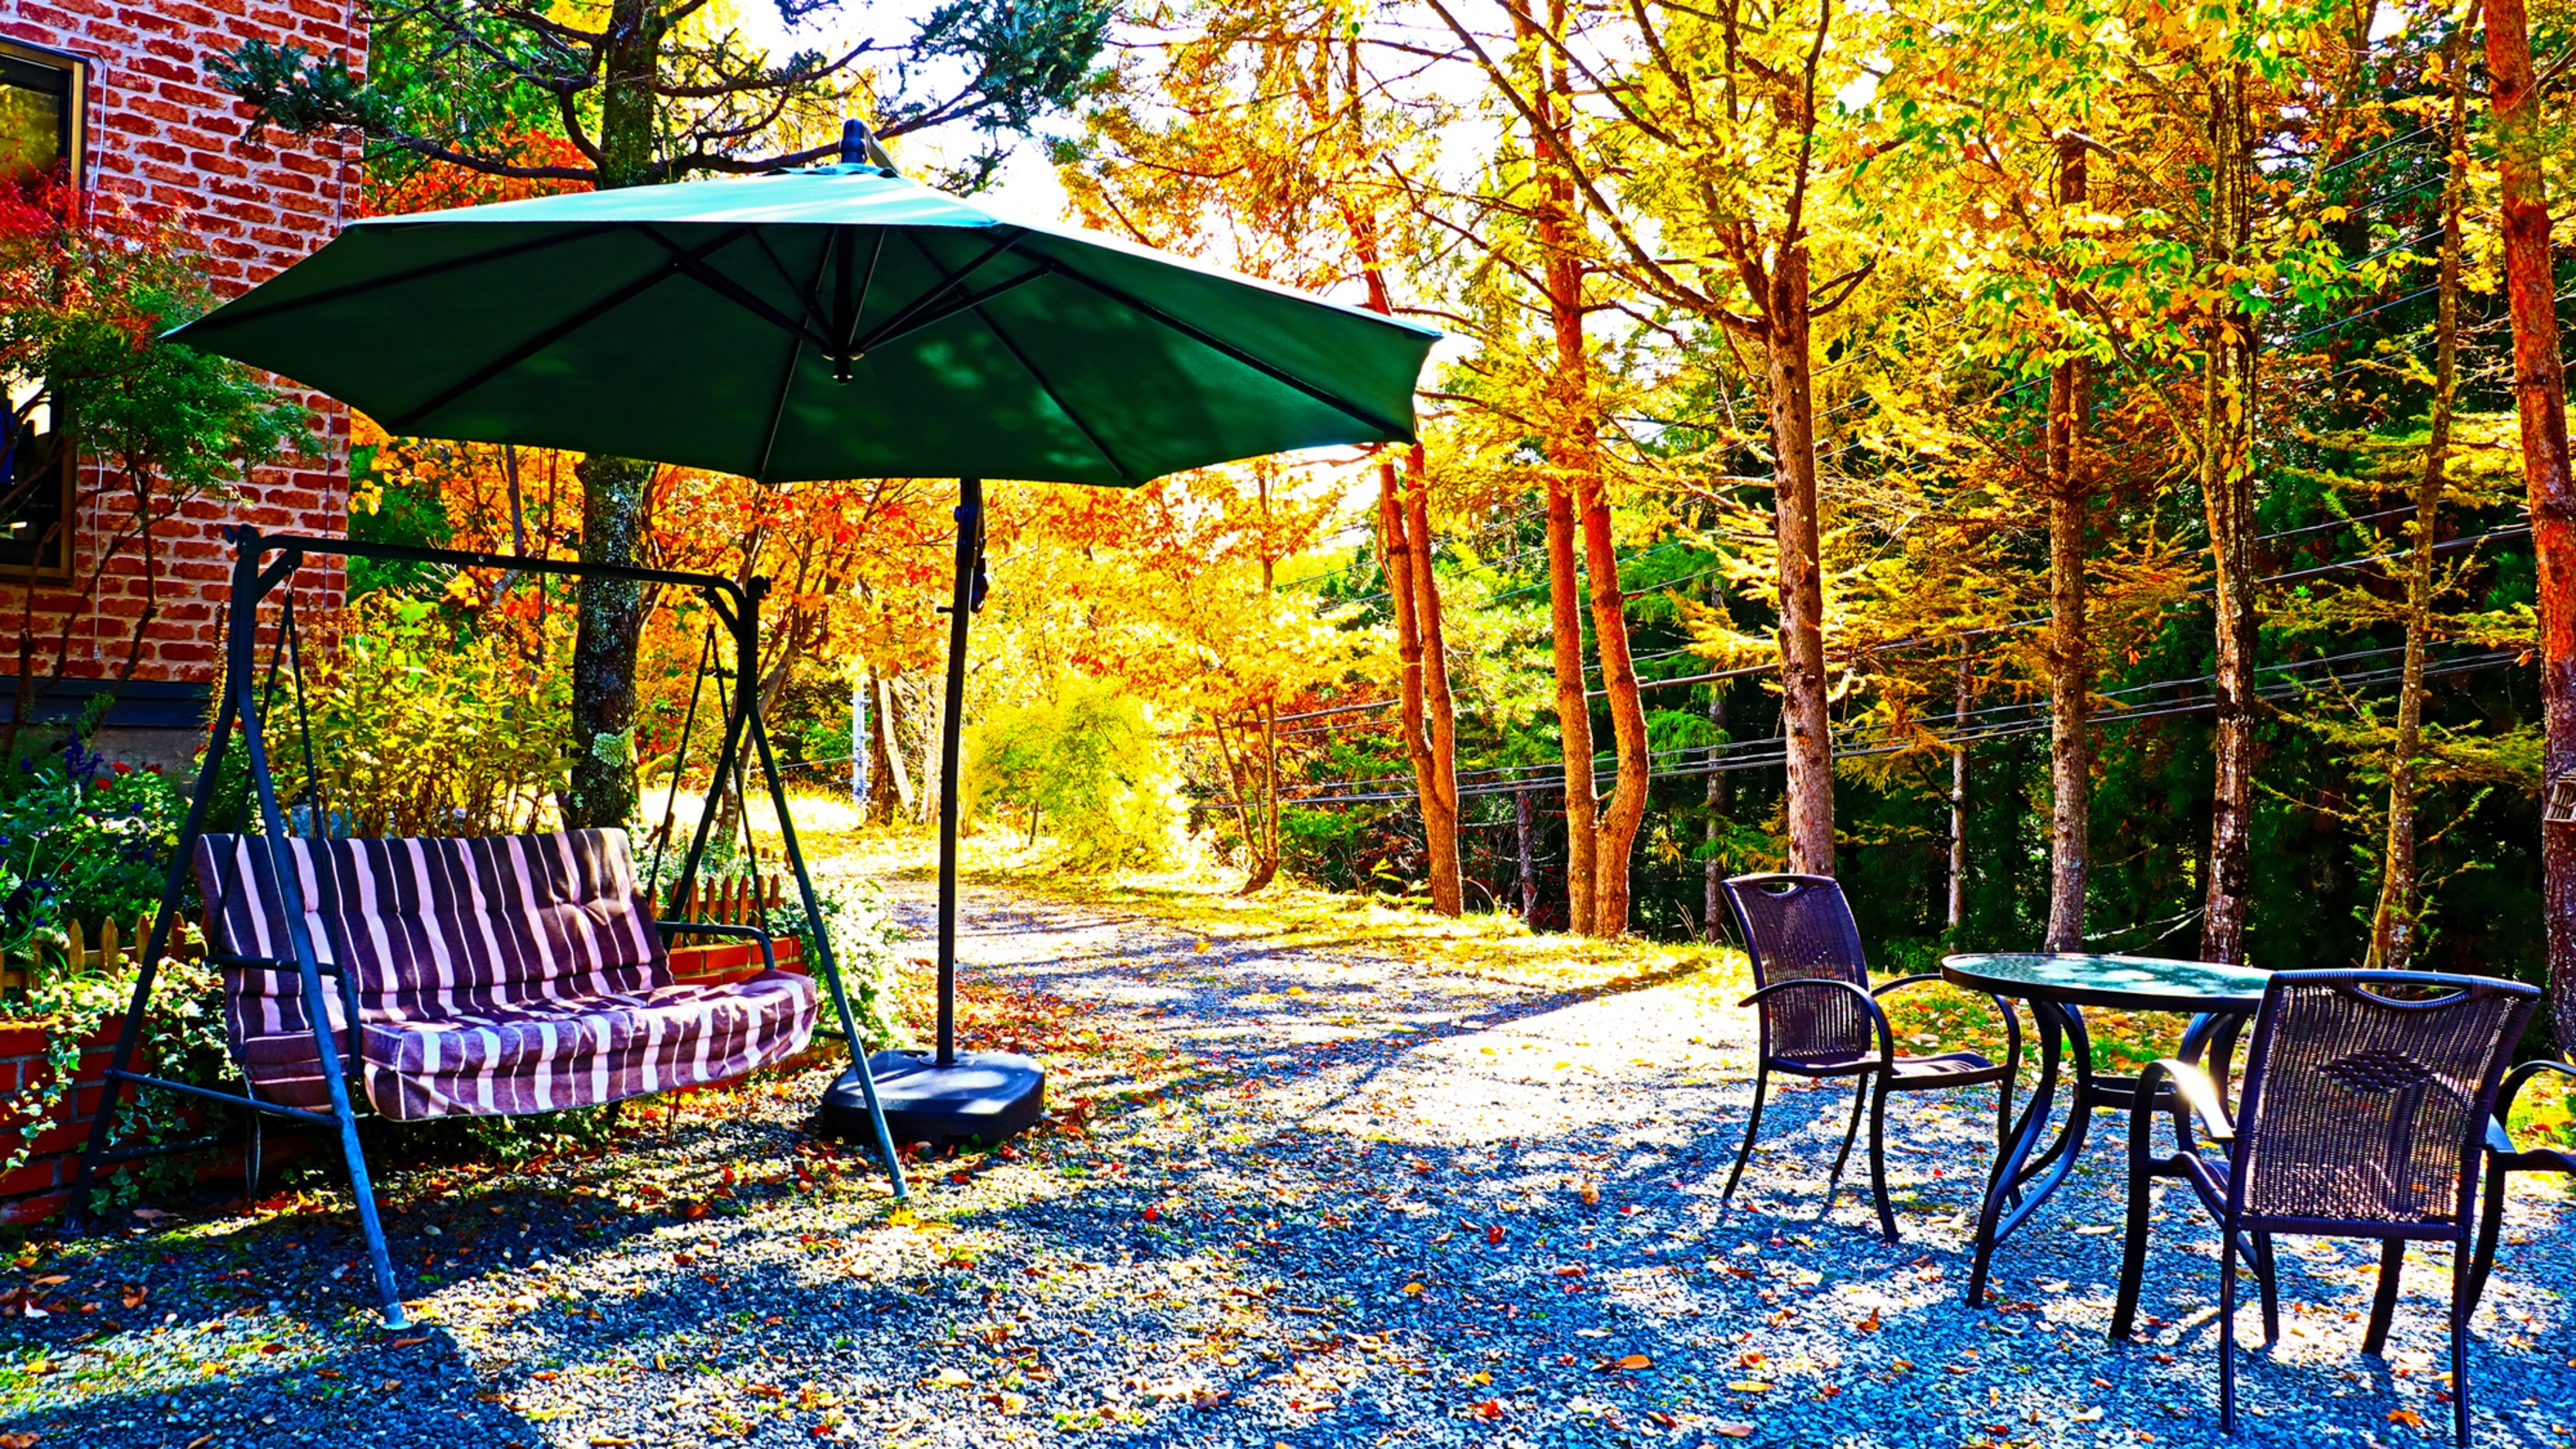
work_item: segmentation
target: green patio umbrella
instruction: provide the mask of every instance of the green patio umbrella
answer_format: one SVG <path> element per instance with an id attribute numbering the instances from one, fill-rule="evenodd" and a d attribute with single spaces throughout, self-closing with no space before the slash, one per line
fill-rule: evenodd
<path id="1" fill-rule="evenodd" d="M 1009 217 L 900 178 L 856 121 L 836 165 L 755 177 L 577 194 L 358 221 L 309 258 L 175 333 L 177 340 L 263 368 L 356 406 L 395 433 L 560 448 L 702 467 L 771 481 L 902 476 L 961 479 L 943 750 L 938 1052 L 925 1062 L 886 1054 L 878 1075 L 898 1138 L 1005 1136 L 1037 1115 L 1042 1078 L 1025 1058 L 956 1052 L 953 1020 L 958 766 L 967 619 L 981 599 L 983 478 L 1132 486 L 1174 471 L 1286 450 L 1413 440 L 1412 389 L 1437 332 L 1073 228 Z M 826 1118 L 855 1129 L 862 1105 L 848 1076 L 826 1097 Z"/>

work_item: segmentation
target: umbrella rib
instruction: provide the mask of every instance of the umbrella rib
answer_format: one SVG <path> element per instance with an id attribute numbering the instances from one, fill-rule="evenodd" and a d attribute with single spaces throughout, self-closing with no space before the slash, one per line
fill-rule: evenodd
<path id="1" fill-rule="evenodd" d="M 945 277 L 905 305 L 867 337 L 853 344 L 851 350 L 854 356 L 871 350 L 900 328 L 910 331 L 907 325 L 916 314 L 931 307 L 970 276 L 1027 238 L 1030 233 L 1022 230 L 996 243 L 963 267 Z M 906 235 L 916 249 L 929 255 L 908 229 Z"/>
<path id="2" fill-rule="evenodd" d="M 859 324 L 881 260 L 887 235 L 887 227 L 878 227 L 866 271 L 859 283 L 856 296 L 845 326 L 841 328 L 839 359 L 846 361 L 850 356 L 854 345 Z"/>
<path id="3" fill-rule="evenodd" d="M 832 330 L 830 322 L 818 311 L 813 289 L 819 287 L 820 277 L 819 269 L 814 284 L 801 289 L 790 275 L 763 232 L 753 232 L 753 240 L 778 276 L 779 281 L 795 294 L 804 313 L 807 326 L 816 334 L 827 334 Z"/>
<path id="4" fill-rule="evenodd" d="M 813 336 L 794 318 L 778 310 L 735 281 L 705 264 L 702 258 L 743 235 L 739 230 L 715 244 L 692 253 L 648 226 L 639 231 L 670 252 L 675 266 L 692 279 L 749 312 L 792 334 L 828 347 L 828 338 Z"/>
<path id="5" fill-rule="evenodd" d="M 1046 378 L 1020 348 L 980 305 L 971 309 L 984 327 L 1021 367 L 1120 478 L 1133 485 L 1145 482 L 1123 463 Z"/>
<path id="6" fill-rule="evenodd" d="M 1380 431 L 1397 441 L 1414 441 L 1415 435 L 1410 425 L 1401 425 L 1379 416 L 1207 332 L 1111 284 L 1086 276 L 1049 257 L 1042 262 L 1045 269 L 1097 292 L 1232 359 Z"/>
<path id="7" fill-rule="evenodd" d="M 416 423 L 598 317 L 680 273 L 680 261 L 674 257 L 664 267 L 617 290 L 546 329 L 413 408 L 390 420 L 390 432 L 407 434 Z M 733 239 L 729 236 L 708 244 L 709 251 Z"/>
<path id="8" fill-rule="evenodd" d="M 214 331 L 269 319 L 285 313 L 336 301 L 366 292 L 400 286 L 429 276 L 608 234 L 619 228 L 611 223 L 578 228 L 558 235 L 525 240 L 463 257 L 448 258 L 389 275 L 376 277 L 290 298 L 262 307 L 237 312 L 232 306 L 199 319 L 178 330 L 195 332 Z"/>
<path id="9" fill-rule="evenodd" d="M 773 405 L 771 418 L 753 477 L 767 483 L 770 464 L 788 400 L 792 391 L 804 341 L 801 336 L 791 337 L 791 347 Z M 815 275 L 807 292 L 819 289 L 824 269 L 830 264 L 830 248 L 817 257 Z M 771 259 L 780 271 L 781 279 L 794 289 L 793 279 L 787 275 L 782 262 L 771 252 Z M 765 253 L 770 251 L 764 239 L 762 246 Z"/>
<path id="10" fill-rule="evenodd" d="M 1029 271 L 980 291 L 959 298 L 954 304 L 927 316 L 921 317 L 899 330 L 889 332 L 882 328 L 870 336 L 865 345 L 854 349 L 853 356 L 885 346 L 966 312 L 980 312 L 983 304 L 1048 274 L 1049 268 L 1035 267 Z"/>

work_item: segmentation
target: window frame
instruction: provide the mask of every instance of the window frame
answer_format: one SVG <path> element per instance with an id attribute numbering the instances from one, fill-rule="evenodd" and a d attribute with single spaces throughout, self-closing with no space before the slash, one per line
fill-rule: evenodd
<path id="1" fill-rule="evenodd" d="M 94 62 L 77 53 L 0 37 L 0 59 L 62 73 L 67 77 L 63 155 L 67 168 L 66 184 L 76 192 L 87 190 L 87 113 Z"/>
<path id="2" fill-rule="evenodd" d="M 95 63 L 83 55 L 0 36 L 0 60 L 60 74 L 64 78 L 61 155 L 65 186 L 76 195 L 86 192 L 89 175 L 87 112 Z M 49 557 L 32 560 L 32 578 L 41 582 L 58 582 L 71 578 L 77 558 L 80 459 L 77 448 L 66 448 L 54 465 L 58 475 L 56 513 L 62 521 Z M 0 586 L 26 583 L 31 576 L 31 561 L 0 559 Z M 65 424 L 58 411 L 52 417 L 52 430 L 63 431 Z"/>

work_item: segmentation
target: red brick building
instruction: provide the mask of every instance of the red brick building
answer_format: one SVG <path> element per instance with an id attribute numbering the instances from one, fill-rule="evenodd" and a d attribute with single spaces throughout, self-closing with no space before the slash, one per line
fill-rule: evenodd
<path id="1" fill-rule="evenodd" d="M 99 205 L 178 223 L 190 236 L 219 295 L 231 296 L 314 251 L 351 217 L 359 199 L 359 148 L 350 142 L 267 133 L 253 143 L 248 110 L 209 81 L 204 61 L 255 39 L 346 57 L 354 70 L 364 62 L 363 12 L 350 0 L 0 0 L 0 166 L 56 165 Z M 337 535 L 347 523 L 347 413 L 316 397 L 319 458 L 258 474 L 236 500 L 193 502 L 155 528 L 161 560 L 159 617 L 147 632 L 134 686 L 124 692 L 102 743 L 128 758 L 183 761 L 219 660 L 221 606 L 228 575 L 218 530 L 236 523 Z M 121 667 L 145 602 L 141 559 L 97 556 L 116 529 L 95 468 L 62 475 L 57 510 L 71 513 L 56 548 L 0 539 L 0 639 L 13 646 L 27 600 L 28 568 L 37 567 L 35 675 L 51 676 L 59 653 L 64 675 L 85 682 L 111 676 Z M 74 708 L 95 686 L 77 682 L 56 690 L 35 717 Z M 336 572 L 298 602 L 324 614 L 338 606 Z M 0 677 L 18 674 L 16 649 L 0 654 Z M 322 580 L 322 570 L 308 564 L 302 580 Z M 56 647 L 69 623 L 69 651 Z"/>

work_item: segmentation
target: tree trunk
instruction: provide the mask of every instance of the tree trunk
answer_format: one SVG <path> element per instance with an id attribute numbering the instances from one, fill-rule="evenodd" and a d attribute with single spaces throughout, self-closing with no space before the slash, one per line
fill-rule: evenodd
<path id="1" fill-rule="evenodd" d="M 580 580 L 573 670 L 573 755 L 565 824 L 577 828 L 611 828 L 625 825 L 637 805 L 634 771 L 635 665 L 644 612 L 643 588 L 630 580 L 590 576 Z M 576 468 L 584 489 L 582 562 L 636 566 L 644 527 L 644 502 L 654 468 L 650 463 L 595 455 L 584 458 Z"/>
<path id="2" fill-rule="evenodd" d="M 2091 400 L 2090 361 L 2077 356 L 2060 363 L 2052 375 L 2047 433 L 2052 619 L 2049 657 L 2052 723 L 2051 774 L 2052 794 L 2050 903 L 2043 950 L 2073 952 L 2082 949 L 2089 868 L 2089 799 L 2092 747 L 2089 714 L 2091 671 L 2085 566 L 2091 471 L 2085 448 Z M 2059 154 L 2059 200 L 2071 208 L 2088 202 L 2086 152 L 2080 139 L 2063 139 Z"/>
<path id="3" fill-rule="evenodd" d="M 2199 470 L 2216 583 L 2216 643 L 2213 807 L 2200 956 L 2207 961 L 2242 962 L 2245 958 L 2254 762 L 2253 676 L 2259 622 L 2254 569 L 2255 529 L 2251 450 L 2254 427 L 2256 343 L 2253 319 L 2239 311 L 2215 311 L 2206 319 L 2204 391 Z M 2212 173 L 2205 266 L 2225 266 L 2249 242 L 2251 233 L 2251 123 L 2247 106 L 2248 74 L 2241 66 L 2218 75 L 2210 85 L 2209 145 Z"/>
<path id="4" fill-rule="evenodd" d="M 1967 829 L 1969 772 L 1968 748 L 1956 738 L 1964 732 L 1973 691 L 1973 674 L 1963 646 L 1957 665 L 1955 684 L 1951 770 L 1946 929 L 1955 937 L 1964 923 L 1968 869 Z"/>
<path id="5" fill-rule="evenodd" d="M 1582 632 L 1575 574 L 1574 517 L 1571 495 L 1551 476 L 1547 491 L 1547 530 L 1555 709 L 1560 729 L 1567 840 L 1566 878 L 1569 931 L 1583 935 L 1591 930 L 1594 909 L 1596 817 L 1591 723 L 1582 660 Z"/>
<path id="6" fill-rule="evenodd" d="M 586 576 L 578 585 L 572 716 L 572 764 L 565 823 L 577 827 L 622 827 L 636 808 L 632 734 L 637 710 L 635 663 L 644 614 L 642 586 L 628 581 Z M 597 187 L 602 190 L 641 184 L 649 179 L 655 141 L 655 96 L 663 22 L 657 0 L 615 0 L 611 7 L 599 113 Z M 652 464 L 633 460 L 591 455 L 576 469 L 585 489 L 581 559 L 588 563 L 636 564 Z"/>
<path id="7" fill-rule="evenodd" d="M 1727 874 L 1724 863 L 1716 856 L 1716 847 L 1723 838 L 1728 797 L 1726 772 L 1712 768 L 1706 777 L 1704 795 L 1707 816 L 1703 840 L 1709 854 L 1704 863 L 1704 935 L 1712 944 L 1722 940 L 1723 884 Z M 1714 740 L 1706 755 L 1712 767 L 1719 761 L 1726 738 L 1727 716 L 1726 683 L 1721 681 L 1711 686 L 1708 714 Z M 1719 586 L 1712 581 L 1712 597 Z"/>
<path id="8" fill-rule="evenodd" d="M 1539 886 L 1535 858 L 1535 827 L 1531 788 L 1525 785 L 1514 792 L 1517 855 L 1522 905 L 1521 914 L 1525 924 L 1535 928 L 1539 899 Z"/>
<path id="9" fill-rule="evenodd" d="M 1555 694 L 1566 786 L 1568 930 L 1581 935 L 1595 930 L 1600 862 L 1591 721 L 1585 686 L 1576 566 L 1578 496 L 1586 507 L 1599 490 L 1596 424 L 1590 391 L 1582 299 L 1583 261 L 1573 248 L 1574 184 L 1561 150 L 1570 143 L 1570 80 L 1561 53 L 1546 50 L 1546 83 L 1534 90 L 1536 125 L 1531 140 L 1534 166 L 1545 180 L 1537 227 L 1554 353 L 1547 391 L 1547 533 Z M 1550 33 L 1563 34 L 1565 0 L 1550 0 Z M 1537 40 L 1529 16 L 1516 10 L 1515 24 L 1525 44 Z M 1616 892 L 1624 913 L 1624 880 Z"/>
<path id="10" fill-rule="evenodd" d="M 1454 703 L 1446 670 L 1445 643 L 1427 507 L 1427 472 L 1423 447 L 1417 443 L 1406 454 L 1401 488 L 1393 462 L 1380 462 L 1380 508 L 1390 593 L 1395 605 L 1403 670 L 1402 709 L 1406 748 L 1415 772 L 1419 812 L 1424 824 L 1429 895 L 1435 912 L 1454 917 L 1464 910 L 1457 831 L 1458 803 L 1455 774 Z M 1374 209 L 1345 190 L 1339 204 L 1372 310 L 1391 315 L 1393 310 Z M 1339 107 L 1355 145 L 1364 146 L 1360 41 L 1354 33 L 1342 51 L 1344 101 Z M 1325 99 L 1319 73 L 1307 91 L 1309 104 L 1321 121 Z"/>
<path id="11" fill-rule="evenodd" d="M 1421 646 L 1421 689 L 1428 725 L 1429 773 L 1418 782 L 1428 846 L 1431 896 L 1436 913 L 1454 917 L 1463 913 L 1464 903 L 1458 832 L 1459 798 L 1456 777 L 1456 735 L 1455 702 L 1446 666 L 1445 634 L 1428 517 L 1428 478 L 1424 449 L 1417 443 L 1407 453 L 1404 498 L 1416 614 Z"/>
<path id="12" fill-rule="evenodd" d="M 2563 361 L 2560 349 L 2546 192 L 2542 94 L 2536 87 L 2524 0 L 2485 0 L 2487 68 L 2498 158 L 2500 219 L 2508 306 L 2514 339 L 2514 383 L 2539 591 L 2539 652 L 2546 729 L 2542 789 L 2544 803 L 2576 766 L 2576 479 L 2572 479 Z M 2576 1050 L 2576 824 L 2561 822 L 2542 825 L 2546 957 L 2556 1037 L 2562 1051 Z"/>
<path id="13" fill-rule="evenodd" d="M 1435 910 L 1450 917 L 1459 914 L 1460 885 L 1457 864 L 1453 782 L 1444 801 L 1437 758 L 1425 728 L 1425 652 L 1417 572 L 1428 566 L 1408 538 L 1410 522 L 1393 460 L 1382 460 L 1379 466 L 1379 511 L 1381 554 L 1397 628 L 1399 667 L 1399 727 L 1416 782 L 1418 804 L 1424 827 L 1429 888 Z"/>
<path id="14" fill-rule="evenodd" d="M 874 673 L 870 674 L 876 698 L 871 745 L 875 758 L 873 764 L 887 787 L 878 791 L 869 816 L 876 823 L 893 824 L 899 816 L 910 817 L 915 813 L 914 792 L 897 730 L 896 693 L 890 679 Z"/>
<path id="15" fill-rule="evenodd" d="M 1811 369 L 1808 258 L 1803 244 L 1785 246 L 1771 277 L 1766 319 L 1770 426 L 1774 451 L 1775 515 L 1790 871 L 1829 876 L 1836 870 L 1832 754 L 1822 633 L 1821 571 Z"/>
<path id="16" fill-rule="evenodd" d="M 1592 934 L 1618 938 L 1628 931 L 1630 859 L 1647 801 L 1651 764 L 1642 702 L 1627 637 L 1609 507 L 1598 471 L 1590 476 L 1590 496 L 1584 500 L 1581 522 L 1590 590 L 1596 650 L 1614 736 L 1617 774 L 1614 790 L 1600 818 L 1595 848 Z"/>
<path id="17" fill-rule="evenodd" d="M 2374 969 L 2408 970 L 2417 946 L 2421 907 L 2417 861 L 2417 777 L 2426 654 L 2431 618 L 2435 535 L 2446 476 L 2455 395 L 2464 191 L 2467 182 L 2466 93 L 2462 27 L 2447 47 L 2446 79 L 2451 85 L 2449 120 L 2449 174 L 2444 196 L 2444 231 L 2440 263 L 2435 386 L 2431 401 L 2426 449 L 2415 499 L 2413 549 L 2407 579 L 2406 643 L 2389 780 L 2389 804 L 2379 892 L 2366 964 Z"/>

